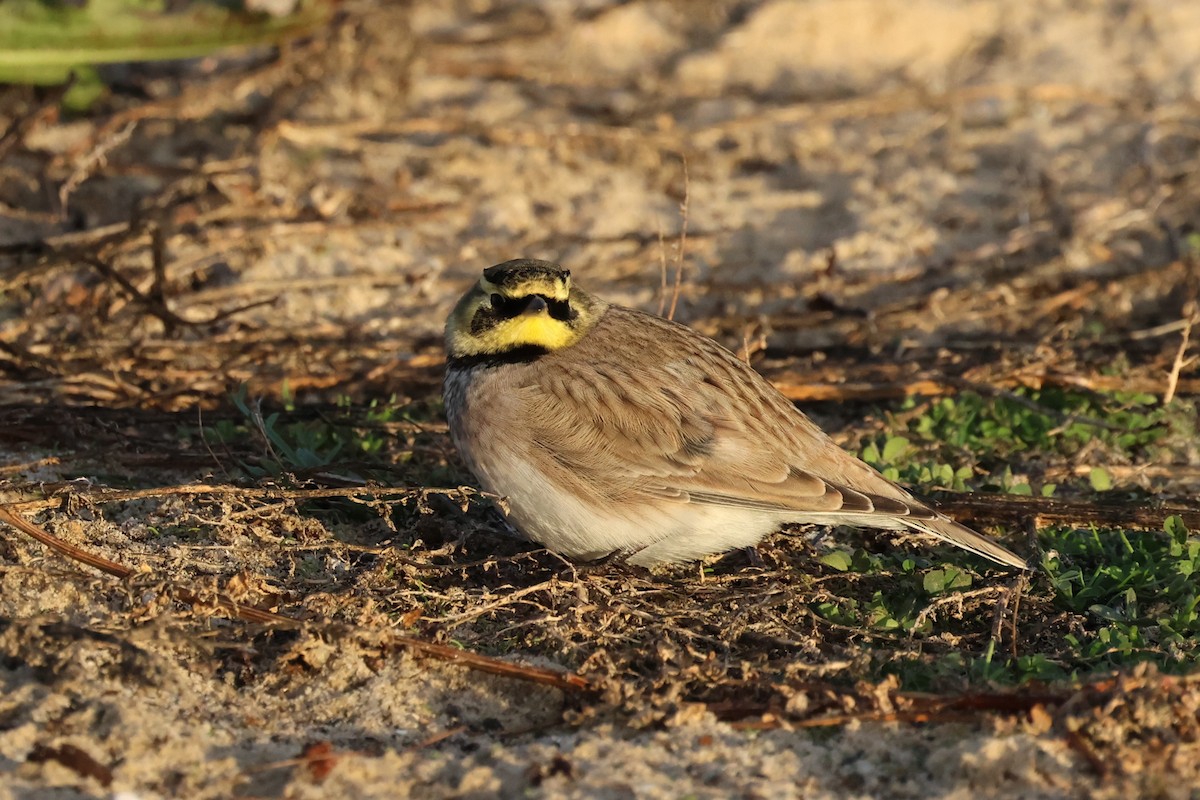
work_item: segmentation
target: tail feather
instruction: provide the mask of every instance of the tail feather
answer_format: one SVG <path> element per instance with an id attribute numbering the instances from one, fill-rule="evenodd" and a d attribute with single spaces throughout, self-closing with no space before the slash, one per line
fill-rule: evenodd
<path id="1" fill-rule="evenodd" d="M 959 547 L 996 562 L 1026 570 L 1032 569 L 1026 560 L 978 533 L 946 517 L 940 515 L 932 519 L 901 519 L 906 525 L 915 530 L 935 536 Z"/>

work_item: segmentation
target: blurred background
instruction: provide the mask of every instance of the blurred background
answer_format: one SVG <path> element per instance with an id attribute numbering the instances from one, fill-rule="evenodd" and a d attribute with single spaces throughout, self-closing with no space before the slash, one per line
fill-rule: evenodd
<path id="1" fill-rule="evenodd" d="M 355 397 L 436 385 L 441 323 L 452 302 L 482 267 L 520 255 L 560 260 L 586 287 L 653 311 L 682 265 L 677 317 L 753 354 L 767 374 L 796 370 L 793 383 L 847 379 L 863 368 L 876 381 L 907 381 L 927 367 L 959 375 L 997 359 L 1032 382 L 1063 369 L 1088 380 L 1119 353 L 1133 363 L 1129 386 L 1158 387 L 1177 339 L 1112 337 L 1182 320 L 1194 291 L 1195 226 L 1200 199 L 1200 5 L 1164 0 L 1023 3 L 1010 0 L 846 0 L 509 2 L 13 0 L 0 5 L 0 129 L 0 388 L 12 399 L 180 409 L 214 404 L 242 383 L 266 395 L 289 389 L 314 401 L 344 391 Z M 830 372 L 830 354 L 849 362 Z"/>

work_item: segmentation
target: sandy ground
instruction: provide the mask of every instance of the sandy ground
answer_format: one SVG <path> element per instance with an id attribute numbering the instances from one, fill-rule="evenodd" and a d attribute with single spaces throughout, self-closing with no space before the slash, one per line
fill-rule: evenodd
<path id="1" fill-rule="evenodd" d="M 576 3 L 546 0 L 515 5 L 480 3 L 347 4 L 348 21 L 312 55 L 238 84 L 207 105 L 161 106 L 68 198 L 69 224 L 29 173 L 71 175 L 104 136 L 90 120 L 35 124 L 3 165 L 4 292 L 0 336 L 5 428 L 46 425 L 44 403 L 174 411 L 186 425 L 241 383 L 268 394 L 286 385 L 307 401 L 434 393 L 443 314 L 481 268 L 517 255 L 558 259 L 595 292 L 653 311 L 660 299 L 660 261 L 671 267 L 686 219 L 686 271 L 677 316 L 735 347 L 763 336 L 767 374 L 823 371 L 842 348 L 928 358 L 1003 335 L 1028 359 L 1087 324 L 1123 332 L 1162 324 L 1182 292 L 1177 240 L 1199 217 L 1200 4 L 1162 0 L 1123 3 L 917 0 Z M 462 524 L 450 502 L 407 515 L 393 531 L 381 520 L 314 519 L 285 502 L 264 509 L 232 500 L 170 498 L 49 511 L 36 518 L 56 535 L 142 571 L 121 583 L 90 575 L 6 530 L 0 547 L 0 799 L 94 797 L 638 797 L 753 798 L 1200 797 L 1199 685 L 1138 677 L 1126 693 L 1074 708 L 916 723 L 852 722 L 828 730 L 732 724 L 663 690 L 642 717 L 629 697 L 594 706 L 556 689 L 480 673 L 385 645 L 366 632 L 416 623 L 426 634 L 524 663 L 603 674 L 582 645 L 505 650 L 510 632 L 471 610 L 558 578 L 490 586 L 487 566 L 437 577 L 428 569 L 501 552 L 517 569 L 548 570 L 493 534 L 444 534 L 441 519 Z M 88 478 L 118 486 L 222 480 L 200 447 L 98 411 L 63 415 L 60 432 L 3 443 L 2 495 L 26 499 L 32 486 Z M 15 254 L 31 242 L 128 222 L 130 203 L 163 191 L 180 167 L 204 173 L 175 210 L 168 268 L 174 314 L 193 322 L 238 305 L 268 301 L 181 337 L 92 274 L 70 265 L 39 271 Z M 162 576 L 362 627 L 356 636 L 249 629 L 171 601 Z M 607 586 L 582 573 L 553 586 L 556 618 L 592 613 Z M 114 435 L 147 460 L 166 449 L 191 458 L 163 467 L 103 455 Z M 149 292 L 151 246 L 114 250 Z M 796 643 L 790 677 L 839 669 Z M 700 676 L 711 654 L 700 649 L 656 656 Z M 446 450 L 445 430 L 429 423 L 412 440 Z M 422 540 L 409 561 L 367 548 Z M 299 758 L 311 744 L 333 748 L 327 763 Z M 51 458 L 96 439 L 83 461 Z M 398 593 L 368 593 L 389 580 Z"/>

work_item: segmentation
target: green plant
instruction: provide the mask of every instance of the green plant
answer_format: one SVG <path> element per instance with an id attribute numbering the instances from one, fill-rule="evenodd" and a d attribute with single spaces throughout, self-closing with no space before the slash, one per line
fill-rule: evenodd
<path id="1" fill-rule="evenodd" d="M 1195 574 L 1200 567 L 1200 537 L 1191 536 L 1179 517 L 1170 517 L 1161 534 L 1150 532 L 1050 529 L 1043 534 L 1050 553 L 1044 564 L 1056 593 L 1056 604 L 1086 617 L 1088 624 L 1078 633 L 1067 634 L 1067 641 L 1078 650 L 1081 662 L 1090 666 L 1119 665 L 1152 659 L 1168 670 L 1200 664 L 1200 600 Z"/>
<path id="2" fill-rule="evenodd" d="M 1032 469 L 1051 456 L 1071 457 L 1086 446 L 1104 449 L 1123 458 L 1151 458 L 1164 440 L 1185 439 L 1194 433 L 1194 409 L 1181 402 L 1165 408 L 1152 395 L 1137 393 L 1096 394 L 1052 387 L 1037 391 L 1020 389 L 1012 393 L 986 397 L 968 391 L 953 397 L 934 398 L 919 406 L 917 400 L 908 398 L 897 412 L 886 416 L 888 430 L 864 443 L 859 455 L 891 479 L 916 486 L 964 491 L 988 482 L 1007 493 L 1050 496 L 1057 485 L 1042 483 L 1035 488 L 1028 477 L 1014 474 L 1011 464 L 1024 459 Z M 1102 468 L 1093 469 L 1089 479 L 1095 492 L 1113 488 L 1110 474 Z"/>
<path id="3" fill-rule="evenodd" d="M 105 91 L 93 66 L 99 64 L 189 58 L 236 46 L 272 44 L 310 32 L 326 21 L 333 8 L 327 0 L 304 0 L 292 14 L 278 17 L 246 10 L 244 4 L 212 0 L 193 0 L 184 4 L 155 0 L 90 0 L 81 3 L 64 0 L 6 0 L 0 4 L 0 82 L 55 85 L 67 82 L 74 72 L 75 80 L 63 102 L 71 109 L 85 109 Z"/>
<path id="4" fill-rule="evenodd" d="M 286 384 L 282 393 L 283 407 L 281 411 L 264 412 L 260 402 L 249 399 L 245 385 L 231 396 L 231 401 L 242 416 L 241 420 L 224 419 L 204 429 L 209 444 L 242 445 L 251 437 L 256 437 L 264 446 L 259 454 L 239 459 L 239 466 L 251 477 L 278 477 L 287 473 L 302 473 L 338 467 L 353 467 L 379 460 L 379 466 L 386 466 L 382 459 L 385 449 L 401 438 L 403 446 L 390 457 L 402 461 L 411 455 L 409 438 L 391 424 L 402 421 L 408 422 L 407 407 L 400 405 L 394 396 L 386 401 L 373 400 L 366 407 L 355 407 L 347 396 L 338 398 L 335 412 L 329 416 L 299 415 L 292 396 Z"/>

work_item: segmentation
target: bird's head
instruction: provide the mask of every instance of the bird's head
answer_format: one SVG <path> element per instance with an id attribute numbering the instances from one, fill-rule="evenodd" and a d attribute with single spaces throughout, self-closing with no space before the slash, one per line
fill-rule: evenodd
<path id="1" fill-rule="evenodd" d="M 504 262 L 486 269 L 478 281 L 458 302 L 447 321 L 445 335 L 448 358 L 454 359 L 478 356 L 503 356 L 513 354 L 534 356 L 572 346 L 595 324 L 605 306 L 603 302 L 572 286 L 570 272 L 551 262 L 521 259 Z"/>

